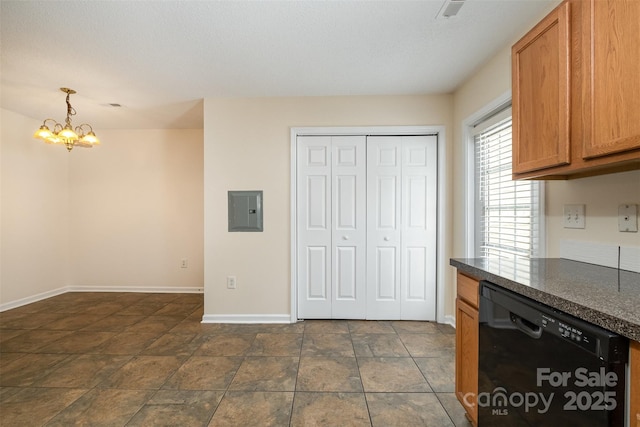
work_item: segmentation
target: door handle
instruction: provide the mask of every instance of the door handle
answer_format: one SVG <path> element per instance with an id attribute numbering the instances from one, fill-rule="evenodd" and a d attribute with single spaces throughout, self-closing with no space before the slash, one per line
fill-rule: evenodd
<path id="1" fill-rule="evenodd" d="M 390 240 L 389 237 L 385 236 L 384 239 L 384 241 L 389 241 Z"/>
<path id="2" fill-rule="evenodd" d="M 514 313 L 511 313 L 511 320 L 519 330 L 532 338 L 537 339 L 542 335 L 542 328 L 539 326 L 519 316 Z"/>
<path id="3" fill-rule="evenodd" d="M 342 237 L 342 239 L 346 241 L 347 239 L 348 241 L 349 237 L 345 235 L 345 236 Z"/>

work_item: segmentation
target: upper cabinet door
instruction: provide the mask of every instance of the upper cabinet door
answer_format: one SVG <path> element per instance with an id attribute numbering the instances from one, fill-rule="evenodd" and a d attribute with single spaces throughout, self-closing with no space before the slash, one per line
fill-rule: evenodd
<path id="1" fill-rule="evenodd" d="M 583 158 L 592 158 L 634 149 L 640 148 L 640 0 L 588 0 L 589 6 L 584 5 L 582 13 L 582 25 L 583 29 L 582 52 L 585 79 L 583 87 L 583 100 L 584 104 L 583 119 L 584 127 Z"/>
<path id="2" fill-rule="evenodd" d="M 512 47 L 513 147 L 513 173 L 520 173 L 568 164 L 570 160 L 570 116 L 569 112 L 570 94 L 570 18 L 569 9 L 570 5 L 567 1 L 557 8 Z"/>

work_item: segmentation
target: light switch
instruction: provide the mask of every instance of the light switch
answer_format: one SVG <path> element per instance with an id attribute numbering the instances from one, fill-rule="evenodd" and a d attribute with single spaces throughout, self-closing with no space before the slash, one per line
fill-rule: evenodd
<path id="1" fill-rule="evenodd" d="M 564 218 L 563 223 L 565 228 L 585 229 L 585 204 L 577 204 L 575 205 L 564 205 L 564 212 L 563 210 Z"/>
<path id="2" fill-rule="evenodd" d="M 618 210 L 618 216 L 619 232 L 638 232 L 637 215 L 637 205 L 633 204 L 620 204 Z"/>

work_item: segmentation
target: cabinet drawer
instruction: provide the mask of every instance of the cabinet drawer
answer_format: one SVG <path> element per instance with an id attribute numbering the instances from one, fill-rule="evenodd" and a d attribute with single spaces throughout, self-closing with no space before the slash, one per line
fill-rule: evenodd
<path id="1" fill-rule="evenodd" d="M 457 275 L 457 293 L 458 297 L 464 300 L 475 308 L 478 308 L 479 298 L 479 283 L 477 280 L 459 273 Z"/>

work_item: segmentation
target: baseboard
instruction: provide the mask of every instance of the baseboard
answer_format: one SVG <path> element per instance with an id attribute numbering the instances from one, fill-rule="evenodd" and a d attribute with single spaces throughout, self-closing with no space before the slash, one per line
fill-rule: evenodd
<path id="1" fill-rule="evenodd" d="M 235 314 L 215 315 L 209 315 L 205 314 L 202 319 L 202 323 L 228 323 L 245 324 L 268 323 L 287 324 L 291 323 L 291 316 L 288 314 L 276 315 L 264 314 L 260 315 L 256 314 L 234 315 Z"/>
<path id="2" fill-rule="evenodd" d="M 445 315 L 444 317 L 444 321 L 443 323 L 451 326 L 455 328 L 456 326 L 455 316 L 451 315 Z"/>
<path id="3" fill-rule="evenodd" d="M 69 292 L 127 292 L 150 293 L 203 293 L 203 287 L 137 287 L 115 286 L 69 286 L 60 288 L 6 303 L 0 304 L 0 312 L 6 311 Z"/>
<path id="4" fill-rule="evenodd" d="M 63 287 L 31 296 L 12 301 L 6 303 L 0 304 L 0 312 L 1 312 L 36 302 L 59 295 L 63 294 L 68 292 L 67 287 Z"/>
<path id="5" fill-rule="evenodd" d="M 137 286 L 70 286 L 66 288 L 68 292 L 126 292 L 149 293 L 203 293 L 203 287 L 159 287 Z"/>

